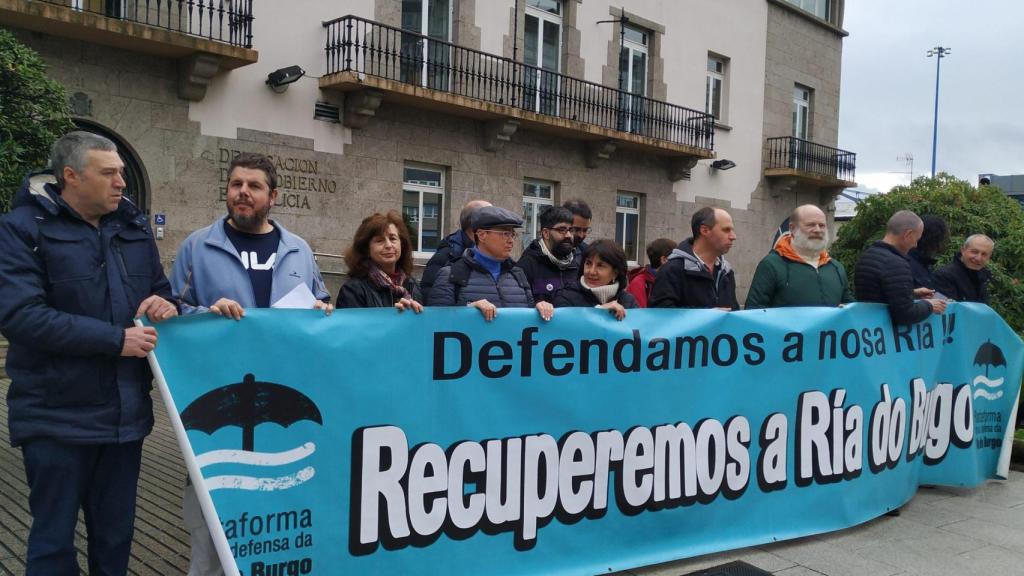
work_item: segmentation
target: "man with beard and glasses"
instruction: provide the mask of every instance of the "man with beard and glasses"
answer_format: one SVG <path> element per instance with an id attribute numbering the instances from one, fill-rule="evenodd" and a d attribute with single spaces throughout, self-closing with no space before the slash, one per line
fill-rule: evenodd
<path id="1" fill-rule="evenodd" d="M 270 158 L 260 154 L 243 153 L 233 159 L 229 166 L 226 196 L 227 213 L 208 226 L 192 233 L 179 247 L 171 280 L 172 291 L 185 314 L 209 312 L 235 320 L 241 320 L 247 308 L 268 308 L 303 283 L 314 298 L 309 307 L 332 313 L 328 293 L 310 247 L 305 241 L 268 217 L 278 194 L 278 175 Z M 220 576 L 224 574 L 193 488 L 186 485 L 183 506 L 183 519 L 191 534 L 191 558 L 188 576 Z"/>
<path id="2" fill-rule="evenodd" d="M 824 306 L 833 307 L 855 300 L 848 286 L 847 274 L 842 264 L 831 258 L 828 252 L 829 237 L 825 213 L 816 205 L 808 204 L 797 207 L 790 216 L 789 232 L 781 236 L 770 253 L 761 260 L 754 274 L 745 305 L 746 309 L 752 309 L 797 306 Z"/>
<path id="3" fill-rule="evenodd" d="M 516 265 L 523 270 L 530 284 L 534 300 L 538 302 L 552 302 L 556 293 L 563 288 L 577 285 L 579 276 L 579 264 L 575 256 L 574 236 L 572 230 L 574 216 L 568 208 L 549 206 L 540 215 L 541 235 L 526 248 Z"/>

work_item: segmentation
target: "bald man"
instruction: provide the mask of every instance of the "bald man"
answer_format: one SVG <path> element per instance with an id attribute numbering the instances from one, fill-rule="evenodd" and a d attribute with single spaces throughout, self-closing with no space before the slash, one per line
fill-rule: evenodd
<path id="1" fill-rule="evenodd" d="M 935 280 L 937 289 L 952 300 L 969 302 L 988 303 L 988 284 L 993 274 L 986 267 L 994 249 L 994 241 L 986 235 L 976 234 L 967 238 L 960 250 L 949 264 L 935 272 Z"/>
<path id="2" fill-rule="evenodd" d="M 855 269 L 855 294 L 858 301 L 887 304 L 894 324 L 913 324 L 924 320 L 932 313 L 943 314 L 947 303 L 943 300 L 932 298 L 934 291 L 927 288 L 914 288 L 911 268 L 907 255 L 910 249 L 916 246 L 923 232 L 923 220 L 910 210 L 902 210 L 895 213 L 887 222 L 886 233 L 882 240 L 875 242 L 862 253 Z"/>
<path id="3" fill-rule="evenodd" d="M 476 209 L 492 205 L 486 200 L 475 199 L 465 204 L 460 213 L 460 228 L 447 236 L 439 243 L 436 251 L 431 257 L 427 263 L 420 282 L 420 287 L 424 302 L 426 302 L 437 276 L 441 269 L 450 264 L 462 256 L 465 250 L 474 247 L 473 237 L 470 229 L 472 216 Z"/>
<path id="4" fill-rule="evenodd" d="M 820 306 L 833 307 L 853 301 L 853 296 L 849 289 L 846 272 L 842 264 L 831 258 L 827 250 L 829 242 L 826 215 L 818 206 L 808 204 L 797 207 L 790 216 L 789 232 L 780 237 L 772 251 L 760 262 L 755 272 L 747 298 L 745 309 L 752 309 L 797 306 Z"/>

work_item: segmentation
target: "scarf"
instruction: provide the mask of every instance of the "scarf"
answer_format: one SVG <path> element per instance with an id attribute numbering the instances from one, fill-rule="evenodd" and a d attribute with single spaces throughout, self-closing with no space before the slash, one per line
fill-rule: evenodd
<path id="1" fill-rule="evenodd" d="M 575 252 L 571 251 L 565 258 L 561 259 L 556 258 L 549 250 L 543 238 L 537 239 L 543 254 L 557 267 L 561 270 L 564 270 L 572 264 L 575 258 Z"/>
<path id="2" fill-rule="evenodd" d="M 581 286 L 591 292 L 599 302 L 600 304 L 604 304 L 616 299 L 619 291 L 619 286 L 618 282 L 614 282 L 605 286 L 591 287 L 587 285 L 585 280 L 581 275 L 580 280 Z"/>
<path id="3" fill-rule="evenodd" d="M 411 294 L 403 287 L 408 277 L 401 270 L 397 270 L 394 278 L 382 270 L 373 261 L 367 261 L 368 277 L 372 283 L 377 288 L 387 288 L 395 299 L 402 299 L 411 298 Z"/>

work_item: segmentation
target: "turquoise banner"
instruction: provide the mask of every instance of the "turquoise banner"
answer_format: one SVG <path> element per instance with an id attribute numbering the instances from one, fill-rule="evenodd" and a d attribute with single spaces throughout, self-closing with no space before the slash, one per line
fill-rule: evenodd
<path id="1" fill-rule="evenodd" d="M 329 318 L 316 311 L 250 310 L 240 322 L 206 314 L 160 323 L 154 366 L 223 559 L 234 559 L 239 574 L 463 574 L 595 574 L 839 529 L 866 521 L 907 502 L 920 484 L 973 486 L 1006 473 L 1024 353 L 1020 339 L 989 307 L 953 303 L 946 314 L 909 327 L 894 327 L 882 306 L 858 304 L 839 309 L 779 309 L 727 313 L 713 310 L 632 310 L 622 323 L 600 309 L 557 309 L 553 320 L 543 324 L 534 310 L 504 310 L 489 324 L 473 309 L 428 309 L 419 315 L 386 309 L 336 311 Z"/>

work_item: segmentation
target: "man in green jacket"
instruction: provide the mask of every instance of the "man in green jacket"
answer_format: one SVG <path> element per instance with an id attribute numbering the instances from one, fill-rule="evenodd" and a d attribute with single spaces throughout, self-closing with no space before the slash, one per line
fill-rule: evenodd
<path id="1" fill-rule="evenodd" d="M 834 307 L 854 300 L 849 289 L 846 272 L 842 264 L 830 257 L 826 249 L 829 242 L 826 217 L 823 211 L 815 205 L 808 204 L 796 207 L 790 218 L 789 233 L 780 237 L 772 251 L 760 262 L 755 272 L 747 298 L 745 309 L 751 309 L 796 306 L 823 306 Z"/>

